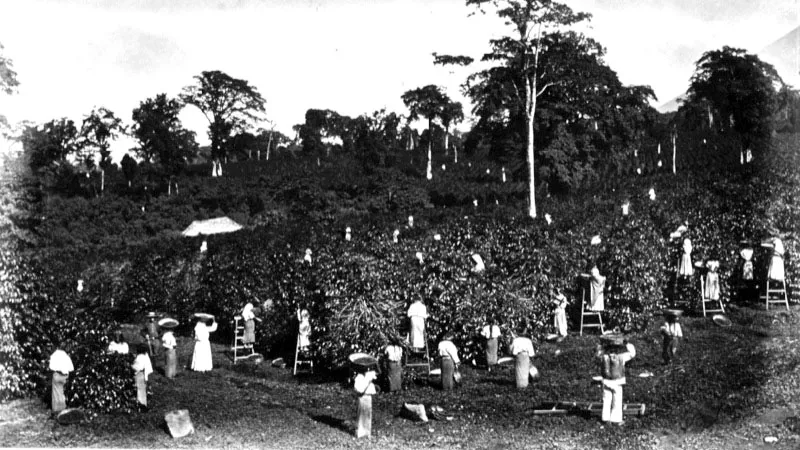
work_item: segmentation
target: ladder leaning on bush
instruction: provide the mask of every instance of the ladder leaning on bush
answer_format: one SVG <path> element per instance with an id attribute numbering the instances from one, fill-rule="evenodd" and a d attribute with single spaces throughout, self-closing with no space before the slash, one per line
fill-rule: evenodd
<path id="1" fill-rule="evenodd" d="M 298 371 L 298 367 L 301 367 L 301 371 L 304 372 L 313 373 L 313 360 L 309 359 L 301 359 L 301 355 L 304 358 L 309 358 L 305 352 L 301 352 L 300 344 L 301 338 L 300 334 L 298 333 L 296 344 L 296 350 L 295 354 L 293 371 L 293 375 L 297 375 Z M 302 371 L 302 366 L 308 366 L 308 369 Z"/>
<path id="2" fill-rule="evenodd" d="M 234 365 L 240 360 L 247 359 L 254 354 L 254 350 L 252 346 L 246 346 L 244 343 L 245 328 L 242 322 L 241 324 L 242 317 L 238 315 L 234 317 L 234 338 L 232 348 Z M 240 355 L 239 351 L 243 351 L 247 354 Z M 246 351 L 249 350 L 249 353 Z"/>
<path id="3" fill-rule="evenodd" d="M 580 274 L 581 286 L 581 305 L 580 307 L 581 311 L 579 335 L 582 336 L 584 328 L 599 328 L 601 335 L 605 333 L 603 324 L 601 311 L 588 310 L 587 300 L 587 296 L 590 292 L 590 279 L 588 274 Z M 585 317 L 596 317 L 597 321 L 590 323 L 585 322 Z"/>
<path id="4" fill-rule="evenodd" d="M 423 333 L 425 345 L 424 350 L 424 356 L 423 353 L 423 349 L 411 347 L 410 342 L 410 334 L 406 336 L 406 340 L 409 344 L 411 350 L 408 355 L 404 351 L 404 356 L 405 362 L 404 366 L 409 368 L 422 367 L 427 370 L 427 375 L 430 375 L 431 371 L 431 366 L 429 353 L 428 342 L 426 334 L 427 330 L 425 330 L 425 333 Z"/>

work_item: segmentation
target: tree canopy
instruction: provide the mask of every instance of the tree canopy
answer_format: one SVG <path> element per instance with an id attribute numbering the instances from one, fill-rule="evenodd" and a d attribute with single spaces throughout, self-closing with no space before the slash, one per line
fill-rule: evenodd
<path id="1" fill-rule="evenodd" d="M 164 171 L 170 174 L 174 174 L 178 172 L 196 155 L 198 148 L 194 132 L 184 129 L 178 116 L 184 105 L 177 99 L 170 99 L 164 94 L 160 94 L 155 97 L 141 102 L 139 107 L 133 110 L 132 117 L 134 123 L 131 134 L 139 141 L 139 146 L 133 150 L 142 160 L 160 165 Z"/>
<path id="2" fill-rule="evenodd" d="M 772 117 L 779 104 L 779 92 L 785 89 L 785 84 L 773 66 L 742 49 L 725 46 L 720 50 L 712 50 L 704 53 L 696 63 L 696 69 L 691 79 L 687 100 L 681 108 L 682 113 L 690 115 L 693 110 L 697 116 L 693 122 L 699 124 L 706 122 L 703 116 L 707 115 L 711 127 L 718 132 L 736 132 L 740 137 L 743 149 L 754 145 L 762 144 L 770 135 L 773 124 Z"/>
<path id="3" fill-rule="evenodd" d="M 92 168 L 95 164 L 94 155 L 88 151 L 96 150 L 99 154 L 99 160 L 97 164 L 101 169 L 106 170 L 111 164 L 110 153 L 110 141 L 114 140 L 127 131 L 121 119 L 115 116 L 113 112 L 102 107 L 97 109 L 93 109 L 90 114 L 85 117 L 81 126 L 80 136 L 83 140 L 82 147 L 83 159 L 88 168 Z"/>
<path id="4" fill-rule="evenodd" d="M 257 122 L 262 119 L 265 112 L 265 100 L 254 86 L 250 85 L 246 80 L 234 78 L 221 71 L 203 71 L 201 75 L 195 76 L 196 84 L 184 88 L 179 97 L 186 103 L 193 105 L 202 111 L 209 123 L 208 135 L 211 142 L 212 157 L 217 158 L 225 157 L 230 149 L 232 136 L 248 130 Z"/>

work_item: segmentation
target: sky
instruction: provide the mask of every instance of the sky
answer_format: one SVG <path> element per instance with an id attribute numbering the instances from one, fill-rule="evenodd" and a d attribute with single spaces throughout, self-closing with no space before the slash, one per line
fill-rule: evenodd
<path id="1" fill-rule="evenodd" d="M 488 48 L 488 42 L 510 30 L 489 10 L 485 15 L 457 0 L 1 0 L 0 5 L 0 42 L 4 56 L 12 60 L 20 86 L 13 96 L 0 95 L 0 110 L 13 124 L 26 119 L 39 124 L 63 116 L 78 122 L 95 107 L 107 107 L 130 126 L 132 110 L 142 101 L 162 93 L 175 97 L 203 71 L 219 70 L 253 84 L 267 101 L 267 114 L 280 132 L 293 136 L 292 126 L 303 122 L 307 108 L 331 109 L 351 117 L 385 108 L 402 114 L 408 112 L 399 97 L 407 90 L 430 84 L 441 85 L 451 97 L 469 106 L 458 89 L 472 69 L 433 66 L 432 52 L 480 57 Z M 574 10 L 592 13 L 592 20 L 578 29 L 598 40 L 607 50 L 605 61 L 627 85 L 651 85 L 658 98 L 655 107 L 686 91 L 696 61 L 705 52 L 727 45 L 757 52 L 799 26 L 797 0 L 565 0 Z M 180 115 L 186 127 L 197 133 L 200 144 L 208 144 L 206 118 L 191 105 Z M 114 159 L 119 159 L 132 142 L 118 143 Z M 796 72 L 783 77 L 800 88 Z"/>

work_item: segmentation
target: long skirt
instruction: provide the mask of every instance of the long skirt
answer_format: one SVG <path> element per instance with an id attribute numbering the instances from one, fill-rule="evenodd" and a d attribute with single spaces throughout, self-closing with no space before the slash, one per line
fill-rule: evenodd
<path id="1" fill-rule="evenodd" d="M 66 401 L 64 393 L 64 388 L 68 378 L 68 374 L 64 374 L 53 370 L 52 383 L 51 404 L 53 412 L 59 412 L 66 409 Z"/>
<path id="2" fill-rule="evenodd" d="M 719 278 L 718 274 L 713 272 L 709 272 L 706 276 L 706 280 L 704 286 L 704 290 L 703 295 L 705 299 L 712 300 L 719 300 L 720 295 L 720 291 Z"/>
<path id="3" fill-rule="evenodd" d="M 366 436 L 371 436 L 372 414 L 372 395 L 361 395 L 359 398 L 356 437 L 359 438 Z"/>
<path id="4" fill-rule="evenodd" d="M 498 345 L 498 338 L 491 338 L 487 340 L 485 349 L 487 365 L 489 368 L 497 364 L 498 356 L 497 357 Z"/>
<path id="5" fill-rule="evenodd" d="M 253 319 L 245 321 L 245 332 L 243 340 L 243 343 L 247 345 L 251 345 L 255 343 L 255 321 Z"/>
<path id="6" fill-rule="evenodd" d="M 141 405 L 147 406 L 147 397 L 146 382 L 143 370 L 135 373 L 135 382 L 137 390 L 137 400 Z"/>
<path id="7" fill-rule="evenodd" d="M 784 261 L 782 256 L 777 255 L 773 255 L 769 266 L 768 275 L 768 279 L 779 281 L 783 281 L 785 278 Z"/>
<path id="8" fill-rule="evenodd" d="M 212 370 L 213 366 L 213 363 L 211 351 L 210 342 L 206 340 L 201 341 L 195 341 L 195 345 L 192 360 L 191 368 L 195 371 L 199 371 L 203 372 Z"/>
<path id="9" fill-rule="evenodd" d="M 690 277 L 693 275 L 694 271 L 691 258 L 691 254 L 683 253 L 679 261 L 678 268 L 678 276 L 686 276 Z"/>
<path id="10" fill-rule="evenodd" d="M 527 352 L 521 352 L 516 355 L 515 360 L 515 366 L 516 386 L 518 389 L 522 389 L 527 388 L 529 382 L 530 372 L 530 360 L 529 356 Z"/>
<path id="11" fill-rule="evenodd" d="M 443 390 L 452 390 L 454 385 L 454 377 L 455 365 L 452 358 L 448 356 L 443 356 L 441 359 L 441 382 Z"/>
<path id="12" fill-rule="evenodd" d="M 674 336 L 664 336 L 662 346 L 662 357 L 665 364 L 670 363 L 675 356 L 677 352 L 679 345 L 679 338 Z"/>
<path id="13" fill-rule="evenodd" d="M 556 309 L 554 320 L 555 329 L 559 336 L 567 336 L 567 321 L 565 308 L 560 307 Z"/>
<path id="14" fill-rule="evenodd" d="M 411 318 L 410 343 L 413 348 L 425 348 L 425 340 L 424 336 L 425 326 L 425 319 L 421 317 L 415 316 Z"/>
<path id="15" fill-rule="evenodd" d="M 402 367 L 400 362 L 394 361 L 388 361 L 388 372 L 389 390 L 390 392 L 399 391 L 402 386 Z"/>
<path id="16" fill-rule="evenodd" d="M 168 378 L 174 378 L 176 374 L 177 368 L 177 353 L 175 347 L 170 349 L 165 349 L 165 376 Z"/>
<path id="17" fill-rule="evenodd" d="M 619 380 L 610 380 L 604 379 L 602 383 L 603 391 L 603 404 L 601 416 L 602 421 L 609 421 L 615 423 L 619 423 L 623 422 L 623 386 Z"/>

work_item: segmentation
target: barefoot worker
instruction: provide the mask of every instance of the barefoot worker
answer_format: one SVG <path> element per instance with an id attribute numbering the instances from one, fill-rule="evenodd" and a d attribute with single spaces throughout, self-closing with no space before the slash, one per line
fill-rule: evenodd
<path id="1" fill-rule="evenodd" d="M 356 437 L 358 438 L 371 436 L 372 414 L 372 395 L 376 394 L 376 388 L 373 382 L 377 376 L 376 372 L 366 366 L 356 366 L 362 367 L 362 371 L 355 377 L 354 384 L 354 388 L 359 397 Z"/>
<path id="2" fill-rule="evenodd" d="M 534 349 L 531 339 L 527 337 L 527 329 L 523 328 L 519 334 L 513 340 L 510 349 L 511 353 L 515 356 L 515 371 L 516 387 L 519 389 L 526 389 L 529 383 L 530 371 L 530 358 L 534 356 Z"/>
<path id="3" fill-rule="evenodd" d="M 401 340 L 398 336 L 394 335 L 390 338 L 389 342 L 384 351 L 386 358 L 386 370 L 387 374 L 389 391 L 393 392 L 401 390 L 402 386 L 402 361 L 403 349 L 400 344 Z"/>
<path id="4" fill-rule="evenodd" d="M 298 333 L 299 349 L 302 352 L 306 352 L 310 345 L 310 337 L 312 329 L 310 323 L 310 313 L 306 308 L 296 310 L 299 323 Z"/>
<path id="5" fill-rule="evenodd" d="M 243 343 L 246 349 L 252 349 L 255 342 L 255 320 L 259 320 L 255 316 L 254 307 L 252 303 L 248 302 L 242 310 L 241 316 L 244 321 L 244 332 Z"/>
<path id="6" fill-rule="evenodd" d="M 498 359 L 498 340 L 501 335 L 501 331 L 497 323 L 497 319 L 494 317 L 490 317 L 487 325 L 484 326 L 481 332 L 481 336 L 485 339 L 485 351 L 487 370 L 491 371 L 494 366 L 497 365 Z"/>
<path id="7" fill-rule="evenodd" d="M 441 361 L 441 382 L 443 390 L 452 390 L 454 386 L 455 373 L 458 369 L 460 362 L 458 355 L 457 349 L 452 341 L 453 337 L 452 333 L 446 333 L 443 340 L 438 345 L 438 350 Z"/>
<path id="8" fill-rule="evenodd" d="M 137 390 L 137 400 L 142 406 L 147 406 L 147 381 L 150 375 L 153 371 L 152 364 L 148 352 L 148 347 L 143 344 L 139 344 L 136 349 L 136 356 L 132 365 L 135 373 L 135 382 Z"/>
<path id="9" fill-rule="evenodd" d="M 568 329 L 567 323 L 566 310 L 568 303 L 567 297 L 562 292 L 559 287 L 555 291 L 555 296 L 553 300 L 554 310 L 554 325 L 556 334 L 560 337 L 566 337 L 568 333 L 567 329 Z"/>
<path id="10" fill-rule="evenodd" d="M 665 323 L 661 326 L 660 331 L 663 337 L 662 348 L 662 356 L 664 364 L 668 364 L 672 361 L 676 354 L 679 346 L 679 341 L 682 339 L 683 335 L 681 326 L 679 322 L 679 318 L 683 311 L 681 310 L 669 309 L 664 311 Z"/>
<path id="11" fill-rule="evenodd" d="M 165 330 L 162 336 L 162 346 L 165 350 L 165 376 L 170 379 L 175 377 L 177 370 L 177 342 L 172 330 L 178 325 L 177 319 L 165 318 L 159 321 L 159 326 Z"/>
<path id="12" fill-rule="evenodd" d="M 217 330 L 217 324 L 211 314 L 198 313 L 194 315 L 197 319 L 197 323 L 194 330 L 195 343 L 191 366 L 192 370 L 202 372 L 210 371 L 213 367 L 213 361 L 209 339 L 210 333 Z"/>
<path id="13" fill-rule="evenodd" d="M 603 335 L 597 349 L 597 357 L 599 361 L 602 377 L 603 399 L 603 405 L 601 418 L 603 422 L 623 424 L 623 387 L 626 383 L 625 372 L 625 364 L 636 356 L 634 345 L 625 342 L 622 335 Z"/>
<path id="14" fill-rule="evenodd" d="M 420 351 L 425 349 L 425 321 L 428 317 L 426 306 L 421 299 L 418 299 L 410 305 L 407 314 L 410 320 L 410 344 L 415 351 Z"/>
<path id="15" fill-rule="evenodd" d="M 70 357 L 65 351 L 58 347 L 51 355 L 49 361 L 49 368 L 52 372 L 51 401 L 52 412 L 58 413 L 66 408 L 66 401 L 64 393 L 64 388 L 68 380 L 69 373 L 75 370 Z"/>

